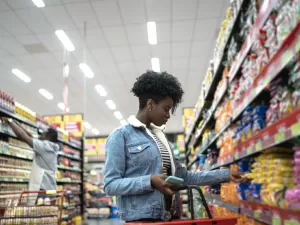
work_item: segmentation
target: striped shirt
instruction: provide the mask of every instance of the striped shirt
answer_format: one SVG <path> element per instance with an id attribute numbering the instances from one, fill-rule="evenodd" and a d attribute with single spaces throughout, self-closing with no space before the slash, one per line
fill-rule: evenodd
<path id="1" fill-rule="evenodd" d="M 152 134 L 157 144 L 162 158 L 163 168 L 163 174 L 168 176 L 169 175 L 168 172 L 170 170 L 171 166 L 171 161 L 170 156 L 168 150 L 164 144 L 158 139 L 156 135 L 152 132 Z"/>

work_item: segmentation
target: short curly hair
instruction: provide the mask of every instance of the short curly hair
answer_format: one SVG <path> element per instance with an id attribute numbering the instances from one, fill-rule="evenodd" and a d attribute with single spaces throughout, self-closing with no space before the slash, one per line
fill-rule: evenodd
<path id="1" fill-rule="evenodd" d="M 146 106 L 148 100 L 151 99 L 156 103 L 168 97 L 172 98 L 174 104 L 172 109 L 172 113 L 174 113 L 177 107 L 182 101 L 182 99 L 184 92 L 177 78 L 172 75 L 165 72 L 160 73 L 148 70 L 148 71 L 137 78 L 131 90 L 132 93 L 139 98 L 139 108 L 142 109 Z"/>

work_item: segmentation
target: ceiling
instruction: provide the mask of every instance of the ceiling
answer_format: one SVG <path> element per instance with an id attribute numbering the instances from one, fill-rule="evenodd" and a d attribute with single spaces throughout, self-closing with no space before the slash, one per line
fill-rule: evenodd
<path id="1" fill-rule="evenodd" d="M 166 71 L 176 76 L 182 84 L 185 91 L 184 101 L 167 125 L 167 132 L 182 132 L 182 107 L 194 107 L 200 91 L 201 84 L 213 52 L 218 32 L 226 10 L 229 4 L 229 0 L 61 0 L 44 0 L 46 7 L 37 9 L 31 0 L 0 0 L 0 89 L 15 97 L 17 101 L 41 115 L 58 114 L 63 113 L 57 106 L 57 102 L 62 102 L 62 93 L 64 85 L 62 72 L 63 58 L 63 47 L 54 32 L 59 29 L 63 29 L 75 46 L 76 50 L 68 53 L 67 60 L 70 66 L 69 91 L 69 96 L 68 100 L 71 113 L 82 112 L 86 108 L 84 117 L 92 126 L 100 131 L 100 135 L 107 135 L 120 124 L 106 104 L 105 100 L 112 99 L 125 118 L 137 112 L 138 106 L 137 99 L 129 92 L 137 76 L 151 68 L 150 58 L 157 56 L 160 60 L 161 71 Z M 146 25 L 147 21 L 156 21 L 158 45 L 149 45 Z M 87 79 L 77 65 L 85 60 L 95 74 L 95 78 Z M 31 83 L 25 83 L 10 72 L 12 68 L 17 68 L 28 75 L 31 79 Z M 40 88 L 44 88 L 53 94 L 54 100 L 47 100 L 37 92 Z M 107 97 L 101 97 L 95 90 L 95 84 L 102 84 L 108 93 Z M 84 21 L 87 22 L 86 38 L 84 38 Z"/>

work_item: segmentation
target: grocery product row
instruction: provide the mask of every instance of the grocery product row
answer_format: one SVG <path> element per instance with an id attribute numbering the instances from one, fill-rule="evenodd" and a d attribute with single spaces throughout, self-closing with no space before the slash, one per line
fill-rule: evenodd
<path id="1" fill-rule="evenodd" d="M 299 118 L 300 112 L 299 77 L 300 65 L 299 55 L 300 47 L 300 4 L 299 0 L 275 1 L 249 1 L 241 10 L 241 15 L 235 22 L 240 25 L 242 21 L 248 21 L 246 28 L 234 30 L 231 38 L 235 45 L 226 44 L 220 64 L 212 61 L 202 86 L 201 94 L 194 110 L 194 116 L 185 133 L 186 163 L 188 169 L 195 171 L 222 169 L 227 166 L 233 171 L 239 172 L 248 182 L 241 184 L 224 184 L 207 187 L 204 189 L 215 216 L 238 216 L 238 224 L 300 224 L 300 217 L 298 211 L 300 209 L 298 164 L 300 127 Z M 204 217 L 203 205 L 199 201 L 194 205 L 199 217 Z"/>
<path id="2" fill-rule="evenodd" d="M 77 138 L 73 137 L 62 129 L 57 128 L 58 136 L 58 143 L 60 147 L 58 154 L 58 162 L 56 176 L 58 186 L 56 188 L 64 193 L 59 204 L 61 205 L 63 224 L 81 224 L 82 216 L 84 211 L 83 160 L 82 140 Z M 29 177 L 31 172 L 34 155 L 33 149 L 17 137 L 9 126 L 0 120 L 0 189 L 1 203 L 1 208 L 6 208 L 5 212 L 9 214 L 9 209 L 11 209 L 11 215 L 21 211 L 15 208 L 8 208 L 8 203 L 4 200 L 13 196 L 18 198 L 22 192 L 28 191 L 28 187 Z M 0 91 L 0 117 L 8 117 L 13 119 L 34 137 L 37 138 L 41 132 L 56 125 L 50 123 L 43 117 L 38 115 L 26 107 L 14 101 L 15 99 Z M 4 216 L 1 220 L 1 224 L 11 224 L 15 222 L 18 224 L 22 222 L 33 224 L 55 224 L 60 218 L 56 216 L 51 217 L 47 216 L 49 220 L 42 220 L 38 218 L 34 218 L 30 215 L 26 216 L 22 215 L 23 218 L 16 219 L 9 216 Z M 38 197 L 36 204 L 48 202 L 48 197 Z M 22 210 L 31 210 L 27 212 L 35 212 L 30 208 L 22 206 Z M 45 215 L 38 205 L 36 211 Z M 53 207 L 57 209 L 61 207 Z"/>

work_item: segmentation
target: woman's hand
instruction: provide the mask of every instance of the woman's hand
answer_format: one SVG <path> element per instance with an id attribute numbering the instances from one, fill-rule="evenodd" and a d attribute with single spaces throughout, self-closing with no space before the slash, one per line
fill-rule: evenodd
<path id="1" fill-rule="evenodd" d="M 162 193 L 162 194 L 172 196 L 175 192 L 171 189 L 173 185 L 169 184 L 166 182 L 165 181 L 167 177 L 168 176 L 164 175 L 158 174 L 160 175 L 155 175 L 151 176 L 151 183 L 152 187 L 156 189 Z"/>
<path id="2" fill-rule="evenodd" d="M 230 181 L 234 182 L 235 183 L 246 183 L 250 181 L 250 179 L 249 178 L 245 176 L 245 177 L 238 173 L 239 172 L 231 171 L 230 174 Z"/>

